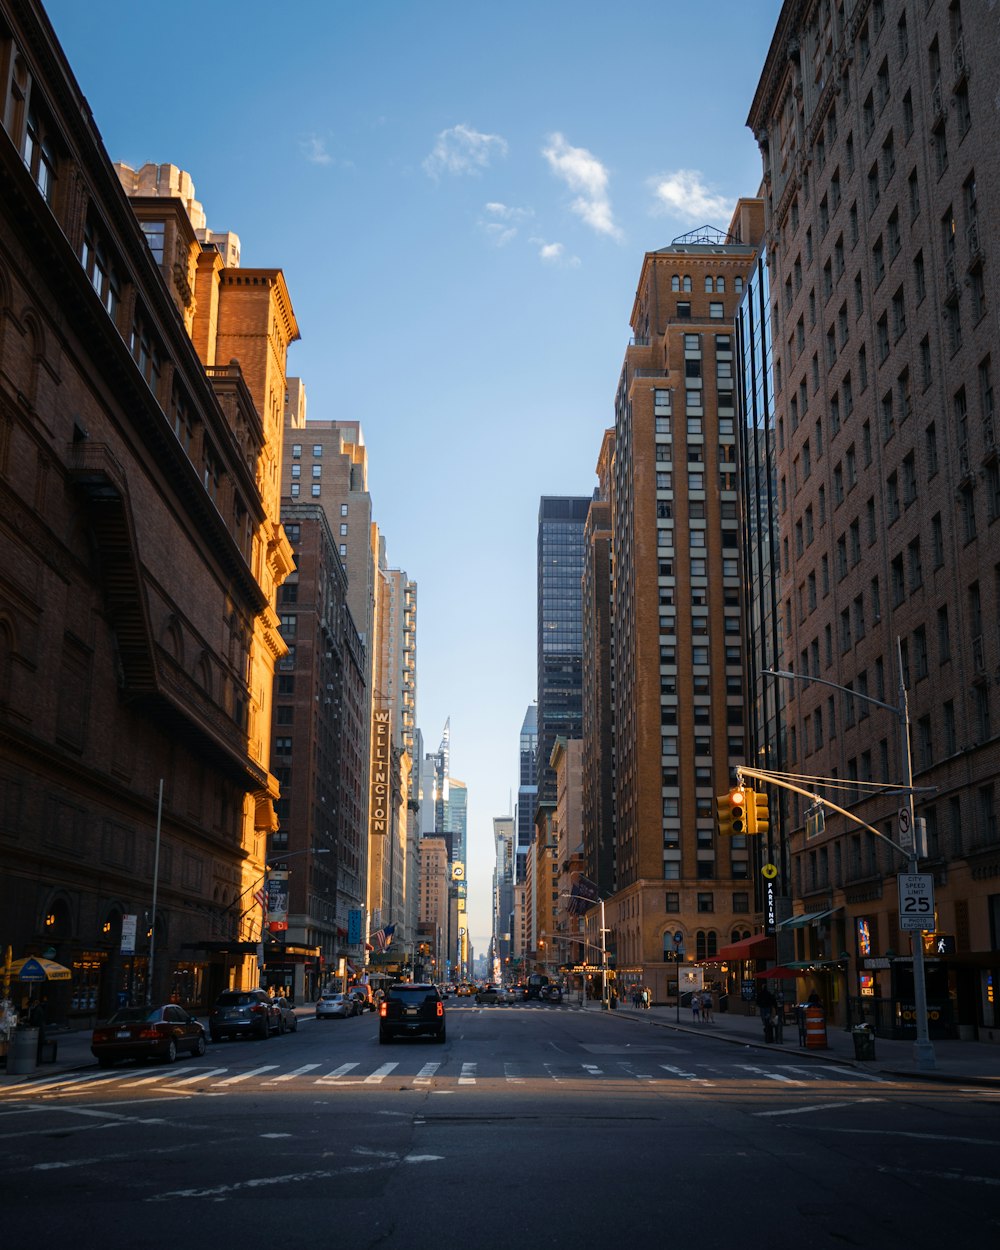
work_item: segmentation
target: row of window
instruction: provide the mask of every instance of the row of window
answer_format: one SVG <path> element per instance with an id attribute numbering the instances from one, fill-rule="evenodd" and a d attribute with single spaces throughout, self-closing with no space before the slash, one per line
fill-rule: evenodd
<path id="1" fill-rule="evenodd" d="M 726 280 L 724 276 L 716 276 L 706 275 L 704 279 L 704 287 L 705 293 L 724 293 L 726 289 Z M 671 278 L 671 291 L 691 293 L 693 288 L 691 275 L 680 275 L 674 274 Z M 733 289 L 737 294 L 742 293 L 744 285 L 744 280 L 742 276 L 735 276 Z"/>

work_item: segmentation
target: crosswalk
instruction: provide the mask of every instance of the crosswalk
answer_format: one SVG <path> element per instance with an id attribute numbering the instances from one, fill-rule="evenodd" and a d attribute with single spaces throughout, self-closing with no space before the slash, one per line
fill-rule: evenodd
<path id="1" fill-rule="evenodd" d="M 690 1064 L 686 1066 L 653 1061 L 651 1057 L 636 1061 L 575 1062 L 451 1061 L 445 1059 L 417 1065 L 412 1059 L 381 1063 L 373 1066 L 370 1058 L 345 1062 L 327 1071 L 323 1063 L 311 1062 L 284 1070 L 278 1062 L 237 1070 L 222 1066 L 190 1065 L 153 1069 L 87 1070 L 38 1078 L 0 1090 L 0 1104 L 21 1098 L 48 1099 L 134 1091 L 156 1095 L 173 1093 L 222 1095 L 251 1089 L 263 1092 L 304 1088 L 325 1089 L 350 1086 L 359 1089 L 381 1086 L 389 1077 L 417 1089 L 495 1085 L 519 1086 L 531 1081 L 566 1083 L 628 1082 L 647 1085 L 683 1083 L 691 1087 L 711 1088 L 724 1081 L 765 1082 L 791 1087 L 826 1081 L 864 1081 L 884 1083 L 883 1078 L 827 1064 L 775 1064 L 767 1066 L 744 1063 Z"/>

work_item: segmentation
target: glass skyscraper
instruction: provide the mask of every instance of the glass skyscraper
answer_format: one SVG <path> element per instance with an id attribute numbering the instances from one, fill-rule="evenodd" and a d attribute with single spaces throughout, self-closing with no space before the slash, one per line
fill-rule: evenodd
<path id="1" fill-rule="evenodd" d="M 542 497 L 540 501 L 537 544 L 537 617 L 538 745 L 537 770 L 538 800 L 554 804 L 556 800 L 556 777 L 548 762 L 557 737 L 576 738 L 582 737 L 582 595 L 581 584 L 585 555 L 585 527 L 591 496 L 581 497 Z"/>

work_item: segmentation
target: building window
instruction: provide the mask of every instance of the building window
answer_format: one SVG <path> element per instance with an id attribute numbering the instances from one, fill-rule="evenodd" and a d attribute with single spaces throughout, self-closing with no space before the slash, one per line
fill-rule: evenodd
<path id="1" fill-rule="evenodd" d="M 24 145 L 23 159 L 38 189 L 47 203 L 51 204 L 55 187 L 57 167 L 57 155 L 54 140 L 55 132 L 33 102 L 29 110 Z"/>
<path id="2" fill-rule="evenodd" d="M 723 320 L 725 315 L 724 308 L 724 303 L 713 301 L 709 305 L 709 313 L 710 319 Z"/>
<path id="3" fill-rule="evenodd" d="M 116 315 L 120 299 L 120 282 L 113 261 L 97 227 L 92 221 L 87 221 L 81 253 L 81 263 L 92 285 L 109 315 L 114 319 Z"/>
<path id="4" fill-rule="evenodd" d="M 711 892 L 697 893 L 697 911 L 700 913 L 709 913 L 714 912 L 714 897 Z"/>

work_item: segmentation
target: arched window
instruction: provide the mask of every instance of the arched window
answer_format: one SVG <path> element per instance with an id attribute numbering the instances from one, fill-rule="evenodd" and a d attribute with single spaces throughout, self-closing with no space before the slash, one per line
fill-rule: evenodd
<path id="1" fill-rule="evenodd" d="M 680 289 L 680 275 L 674 274 L 671 279 L 671 290 L 677 293 Z"/>
<path id="2" fill-rule="evenodd" d="M 726 289 L 726 284 L 724 276 L 719 276 L 716 280 L 716 293 L 724 293 Z"/>
<path id="3" fill-rule="evenodd" d="M 734 291 L 738 294 L 742 293 L 744 288 L 744 279 L 738 276 L 734 278 Z"/>
<path id="4" fill-rule="evenodd" d="M 707 950 L 706 958 L 711 959 L 717 955 L 718 947 L 717 935 L 715 931 L 708 931 L 706 944 Z"/>
<path id="5" fill-rule="evenodd" d="M 692 281 L 690 275 L 685 275 L 683 278 L 683 291 L 689 293 L 692 291 Z"/>

